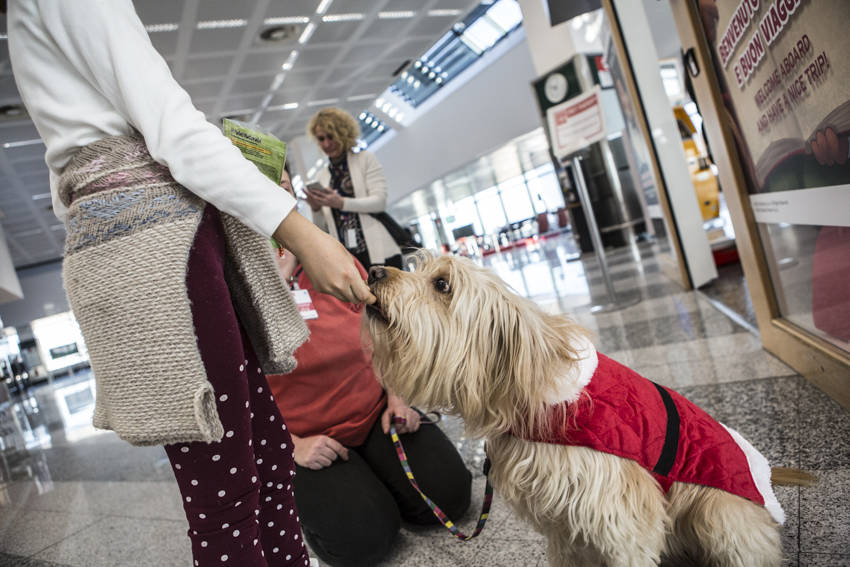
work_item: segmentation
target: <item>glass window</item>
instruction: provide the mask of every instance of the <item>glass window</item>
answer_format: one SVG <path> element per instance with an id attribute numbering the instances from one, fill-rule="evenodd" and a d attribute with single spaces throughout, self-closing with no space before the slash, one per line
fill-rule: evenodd
<path id="1" fill-rule="evenodd" d="M 447 236 L 454 241 L 453 230 L 460 229 L 472 225 L 475 234 L 482 235 L 484 231 L 478 216 L 474 197 L 470 196 L 453 203 L 442 216 L 447 230 Z"/>
<path id="2" fill-rule="evenodd" d="M 501 0 L 497 2 L 487 1 L 477 5 L 463 20 L 459 22 L 425 53 L 403 72 L 399 78 L 392 84 L 389 90 L 415 108 L 427 99 L 449 81 L 475 62 L 485 52 L 521 25 L 522 15 L 517 0 Z"/>
<path id="3" fill-rule="evenodd" d="M 519 222 L 535 217 L 535 212 L 522 176 L 519 176 L 507 182 L 499 184 L 499 187 L 509 223 Z"/>
<path id="4" fill-rule="evenodd" d="M 542 128 L 537 128 L 490 153 L 437 179 L 389 206 L 389 211 L 401 224 L 411 224 L 418 218 L 422 228 L 423 246 L 438 249 L 440 240 L 431 217 L 422 215 L 433 212 L 439 216 L 449 244 L 453 246 L 458 237 L 473 234 L 486 237 L 488 242 L 493 242 L 495 236 L 511 224 L 533 219 L 540 212 L 555 212 L 565 204 L 560 184 L 548 154 L 545 135 Z M 503 236 L 502 241 L 534 235 L 536 224 L 524 223 L 519 230 Z"/>
<path id="5" fill-rule="evenodd" d="M 424 215 L 417 218 L 416 221 L 420 228 L 420 234 L 422 238 L 422 247 L 435 250 L 440 248 L 439 241 L 431 215 Z"/>
<path id="6" fill-rule="evenodd" d="M 563 194 L 559 181 L 552 165 L 549 164 L 539 167 L 526 174 L 526 178 L 531 195 L 537 212 L 554 212 L 565 205 Z"/>
<path id="7" fill-rule="evenodd" d="M 480 192 L 476 195 L 476 199 L 483 224 L 484 222 L 484 232 L 488 234 L 498 233 L 507 223 L 504 210 L 498 194 L 498 187 L 492 187 L 488 189 Z"/>

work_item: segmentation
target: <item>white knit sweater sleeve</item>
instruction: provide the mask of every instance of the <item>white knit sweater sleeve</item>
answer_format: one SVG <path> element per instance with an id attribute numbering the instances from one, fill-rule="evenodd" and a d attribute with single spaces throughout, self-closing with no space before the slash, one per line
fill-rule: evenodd
<path id="1" fill-rule="evenodd" d="M 50 34 L 70 63 L 133 127 L 140 131 L 153 158 L 168 166 L 175 180 L 217 208 L 234 216 L 259 233 L 269 237 L 294 207 L 296 200 L 266 177 L 251 163 L 244 159 L 238 149 L 193 106 L 189 96 L 174 79 L 165 61 L 154 48 L 130 0 L 37 0 L 41 18 Z"/>

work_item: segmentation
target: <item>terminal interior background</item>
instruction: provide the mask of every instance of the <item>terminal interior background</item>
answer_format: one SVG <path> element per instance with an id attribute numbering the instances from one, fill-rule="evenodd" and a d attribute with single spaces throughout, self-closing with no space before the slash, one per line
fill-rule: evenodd
<path id="1" fill-rule="evenodd" d="M 753 442 L 773 464 L 804 468 L 819 476 L 817 486 L 776 490 L 789 519 L 782 532 L 787 565 L 850 566 L 850 417 L 846 409 L 763 346 L 751 295 L 736 249 L 736 231 L 702 129 L 703 119 L 687 88 L 677 29 L 667 1 L 641 0 L 613 3 L 635 13 L 626 26 L 646 39 L 638 48 L 626 37 L 631 65 L 649 68 L 638 81 L 644 105 L 654 106 L 662 121 L 651 125 L 664 177 L 682 205 L 674 203 L 676 227 L 661 213 L 654 170 L 645 164 L 646 140 L 629 128 L 636 102 L 616 84 L 618 62 L 606 13 L 597 2 L 564 3 L 588 5 L 553 27 L 543 0 L 384 0 L 134 0 L 153 43 L 197 105 L 214 124 L 224 117 L 255 123 L 288 143 L 295 188 L 298 193 L 328 162 L 304 131 L 311 115 L 322 106 L 339 106 L 357 117 L 363 134 L 358 148 L 374 152 L 383 165 L 389 186 L 388 211 L 425 248 L 440 254 L 459 254 L 493 270 L 518 292 L 552 312 L 568 314 L 590 329 L 600 351 L 689 397 Z M 132 447 L 90 425 L 95 391 L 84 342 L 66 300 L 60 279 L 64 226 L 52 214 L 43 144 L 21 104 L 9 65 L 4 19 L 0 21 L 0 253 L 3 257 L 0 353 L 0 566 L 190 565 L 191 560 L 177 488 L 163 449 Z M 581 76 L 582 90 L 598 87 L 605 118 L 605 138 L 583 153 L 581 172 L 592 196 L 607 269 L 602 270 L 577 188 L 576 168 L 554 157 L 541 104 L 542 76 L 569 61 Z M 393 553 L 382 565 L 546 565 L 545 542 L 497 500 L 486 530 L 472 543 L 457 543 L 442 530 L 402 529 Z M 766 228 L 773 240 L 790 320 L 812 330 L 810 230 L 778 224 Z M 466 437 L 460 419 L 446 415 L 441 423 L 474 473 L 473 506 L 458 522 L 472 529 L 483 493 L 483 441 Z M 673 229 L 690 233 L 683 247 L 670 243 Z M 6 290 L 9 278 L 19 285 L 23 298 Z M 824 337 L 842 350 L 850 346 L 839 338 Z"/>

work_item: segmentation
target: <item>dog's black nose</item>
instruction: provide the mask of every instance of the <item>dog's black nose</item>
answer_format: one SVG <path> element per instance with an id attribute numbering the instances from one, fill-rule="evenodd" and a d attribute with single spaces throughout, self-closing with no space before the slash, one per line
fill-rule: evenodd
<path id="1" fill-rule="evenodd" d="M 368 284 L 372 284 L 379 281 L 384 279 L 387 277 L 387 273 L 383 266 L 372 266 L 369 270 Z"/>

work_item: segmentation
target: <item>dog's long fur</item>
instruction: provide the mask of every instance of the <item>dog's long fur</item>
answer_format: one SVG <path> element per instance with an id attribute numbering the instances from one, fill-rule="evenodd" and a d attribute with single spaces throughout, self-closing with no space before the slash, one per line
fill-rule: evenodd
<path id="1" fill-rule="evenodd" d="M 782 563 L 779 528 L 764 508 L 721 490 L 677 482 L 665 496 L 650 473 L 633 461 L 584 448 L 525 441 L 511 434 L 545 426 L 546 402 L 553 392 L 565 393 L 563 380 L 577 363 L 577 347 L 587 333 L 568 318 L 546 314 L 532 302 L 516 295 L 495 275 L 466 260 L 452 257 L 425 258 L 413 274 L 387 268 L 385 277 L 371 285 L 378 300 L 366 319 L 375 366 L 386 388 L 413 404 L 462 416 L 471 435 L 486 437 L 493 485 L 516 512 L 547 537 L 550 565 L 627 567 L 656 566 L 664 557 L 676 565 L 690 564 L 729 567 L 774 567 Z"/>

